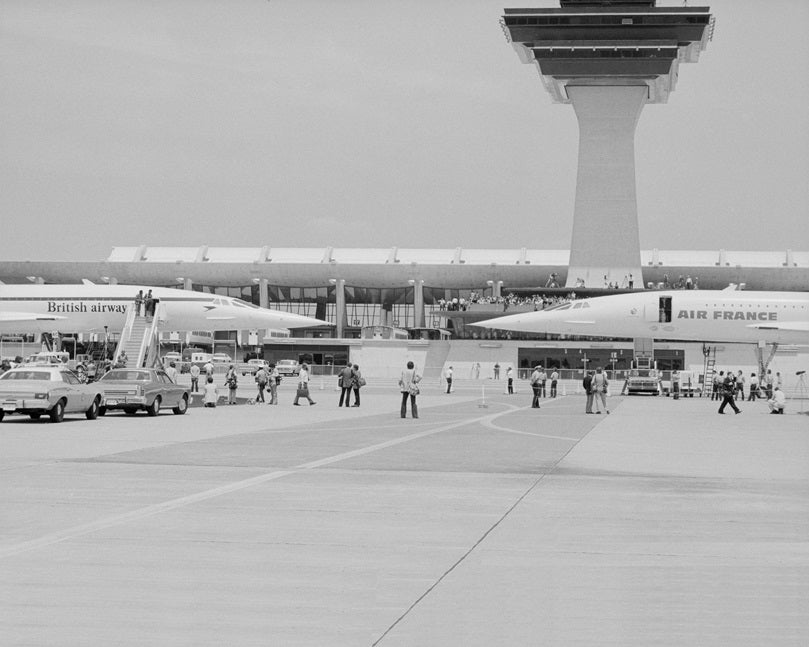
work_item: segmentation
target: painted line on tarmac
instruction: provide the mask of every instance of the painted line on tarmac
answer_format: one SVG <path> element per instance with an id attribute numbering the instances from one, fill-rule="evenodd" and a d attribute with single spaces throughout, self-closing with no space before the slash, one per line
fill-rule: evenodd
<path id="1" fill-rule="evenodd" d="M 483 426 L 496 430 L 515 434 L 532 436 L 541 438 L 562 440 L 572 442 L 579 442 L 582 438 L 577 438 L 528 432 L 502 427 L 488 421 L 482 421 Z"/>
<path id="2" fill-rule="evenodd" d="M 35 539 L 0 549 L 0 559 L 32 551 L 117 526 L 174 510 L 295 474 L 353 458 L 474 423 L 490 421 L 511 411 L 507 410 L 487 415 L 462 420 L 355 450 L 345 452 L 329 457 L 305 463 L 287 470 L 276 471 L 224 485 L 194 494 L 151 505 L 128 512 L 69 528 Z"/>

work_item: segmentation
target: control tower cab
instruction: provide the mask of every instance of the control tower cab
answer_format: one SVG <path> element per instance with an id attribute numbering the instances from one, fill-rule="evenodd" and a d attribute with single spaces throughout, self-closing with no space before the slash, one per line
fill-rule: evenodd
<path id="1" fill-rule="evenodd" d="M 577 184 L 567 288 L 583 279 L 585 287 L 600 287 L 607 282 L 618 284 L 624 276 L 633 275 L 637 285 L 643 286 L 635 184 L 634 133 L 643 106 L 648 103 L 666 103 L 678 80 L 679 63 L 696 62 L 713 33 L 713 19 L 707 7 L 656 7 L 656 0 L 560 0 L 560 8 L 505 9 L 502 24 L 522 63 L 536 64 L 543 84 L 554 102 L 573 104 L 580 130 Z"/>

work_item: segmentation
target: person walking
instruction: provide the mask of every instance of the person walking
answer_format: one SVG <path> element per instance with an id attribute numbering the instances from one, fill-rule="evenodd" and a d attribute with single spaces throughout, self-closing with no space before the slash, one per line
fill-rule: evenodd
<path id="1" fill-rule="evenodd" d="M 586 403 L 585 414 L 593 414 L 592 406 L 593 407 L 594 394 L 592 388 L 592 380 L 593 378 L 592 371 L 585 370 L 584 377 L 582 382 L 586 397 Z"/>
<path id="2" fill-rule="evenodd" d="M 353 407 L 360 407 L 360 388 L 365 385 L 365 381 L 360 371 L 358 364 L 354 364 L 353 367 L 352 387 L 354 395 L 354 402 Z"/>
<path id="3" fill-rule="evenodd" d="M 298 379 L 299 379 L 298 386 L 295 399 L 293 403 L 294 406 L 301 406 L 298 401 L 301 398 L 306 398 L 311 406 L 317 404 L 310 398 L 309 387 L 309 368 L 307 364 L 303 363 L 300 368 Z"/>
<path id="4" fill-rule="evenodd" d="M 592 379 L 593 398 L 597 409 L 598 409 L 598 399 L 600 398 L 602 404 L 605 412 L 609 414 L 610 412 L 607 406 L 606 400 L 608 387 L 608 381 L 602 367 L 597 367 L 596 372 Z M 600 409 L 597 413 L 601 413 Z"/>
<path id="5" fill-rule="evenodd" d="M 215 408 L 218 400 L 218 390 L 215 384 L 212 376 L 208 376 L 203 389 L 203 397 L 204 407 L 209 408 Z"/>
<path id="6" fill-rule="evenodd" d="M 453 367 L 449 366 L 446 371 L 445 378 L 447 383 L 446 394 L 450 394 L 452 390 L 453 374 Z"/>
<path id="7" fill-rule="evenodd" d="M 341 392 L 338 407 L 342 407 L 345 401 L 345 407 L 350 407 L 350 397 L 353 386 L 353 368 L 350 360 L 341 371 L 338 380 L 339 385 L 341 388 Z"/>
<path id="8" fill-rule="evenodd" d="M 228 387 L 228 405 L 237 404 L 236 394 L 238 383 L 238 378 L 233 365 L 230 365 L 225 378 L 225 383 Z"/>
<path id="9" fill-rule="evenodd" d="M 264 366 L 260 366 L 255 374 L 255 380 L 258 390 L 256 400 L 256 404 L 265 402 L 264 392 L 268 381 L 268 373 Z"/>
<path id="10" fill-rule="evenodd" d="M 153 316 L 154 312 L 154 299 L 152 295 L 152 291 L 148 289 L 148 291 L 144 298 L 144 314 L 147 318 Z"/>
<path id="11" fill-rule="evenodd" d="M 199 391 L 199 384 L 200 368 L 198 364 L 192 363 L 189 370 L 191 381 L 191 390 L 193 394 Z"/>
<path id="12" fill-rule="evenodd" d="M 507 391 L 509 395 L 513 395 L 513 370 L 511 366 L 509 366 L 506 371 L 507 383 Z"/>
<path id="13" fill-rule="evenodd" d="M 539 399 L 541 390 L 540 379 L 542 367 L 537 365 L 531 375 L 530 379 L 530 383 L 533 393 L 531 408 L 541 408 L 539 404 Z"/>
<path id="14" fill-rule="evenodd" d="M 739 408 L 736 405 L 734 400 L 735 388 L 734 380 L 731 371 L 728 372 L 723 381 L 722 386 L 722 393 L 723 399 L 718 412 L 720 414 L 724 414 L 724 409 L 729 404 L 736 414 L 741 412 Z"/>
<path id="15" fill-rule="evenodd" d="M 550 398 L 557 398 L 557 388 L 559 376 L 559 373 L 554 369 L 551 374 L 550 378 L 551 382 L 550 391 Z"/>
<path id="16" fill-rule="evenodd" d="M 267 404 L 274 405 L 278 405 L 277 388 L 280 377 L 275 364 L 271 362 L 268 369 L 268 387 L 270 394 L 270 402 Z"/>
<path id="17" fill-rule="evenodd" d="M 402 418 L 406 418 L 407 406 L 408 397 L 410 399 L 411 407 L 411 413 L 413 418 L 418 418 L 418 410 L 416 401 L 416 397 L 420 391 L 417 383 L 421 381 L 421 376 L 416 372 L 414 362 L 408 360 L 406 369 L 401 372 L 399 383 L 400 389 L 402 396 L 400 414 Z"/>

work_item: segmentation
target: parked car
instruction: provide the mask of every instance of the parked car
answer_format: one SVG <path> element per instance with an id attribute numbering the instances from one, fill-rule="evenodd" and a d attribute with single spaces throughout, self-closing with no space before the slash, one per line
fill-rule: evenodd
<path id="1" fill-rule="evenodd" d="M 0 376 L 0 421 L 8 414 L 22 414 L 36 420 L 46 413 L 52 422 L 62 422 L 65 413 L 84 413 L 87 419 L 96 419 L 99 414 L 103 396 L 97 384 L 82 384 L 77 375 L 62 365 L 26 365 L 8 370 Z"/>
<path id="2" fill-rule="evenodd" d="M 300 372 L 300 366 L 297 360 L 283 359 L 276 362 L 276 368 L 280 376 L 298 376 Z"/>
<path id="3" fill-rule="evenodd" d="M 233 363 L 232 358 L 228 355 L 224 353 L 216 353 L 211 356 L 212 363 Z"/>
<path id="4" fill-rule="evenodd" d="M 254 375 L 260 367 L 269 368 L 269 364 L 266 360 L 260 359 L 251 359 L 244 363 L 239 368 L 243 377 L 248 374 Z"/>
<path id="5" fill-rule="evenodd" d="M 109 371 L 96 383 L 103 392 L 104 400 L 98 414 L 103 415 L 109 410 L 120 409 L 131 416 L 140 410 L 145 410 L 149 416 L 156 416 L 161 408 L 171 408 L 175 414 L 182 415 L 187 411 L 189 399 L 188 389 L 181 385 L 173 383 L 164 370 L 153 368 L 141 368 L 137 369 L 117 368 Z"/>

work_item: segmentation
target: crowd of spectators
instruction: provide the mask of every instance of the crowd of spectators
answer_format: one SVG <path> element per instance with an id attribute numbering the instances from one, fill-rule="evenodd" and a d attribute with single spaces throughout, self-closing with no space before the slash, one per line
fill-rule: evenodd
<path id="1" fill-rule="evenodd" d="M 533 306 L 533 310 L 540 310 L 577 299 L 576 293 L 572 291 L 564 295 L 551 295 L 535 294 L 528 296 L 522 296 L 511 293 L 505 296 L 482 296 L 473 290 L 468 299 L 462 297 L 449 300 L 439 299 L 437 303 L 439 311 L 465 311 L 477 304 L 499 304 L 504 306 L 505 311 L 510 307 L 523 306 Z"/>

